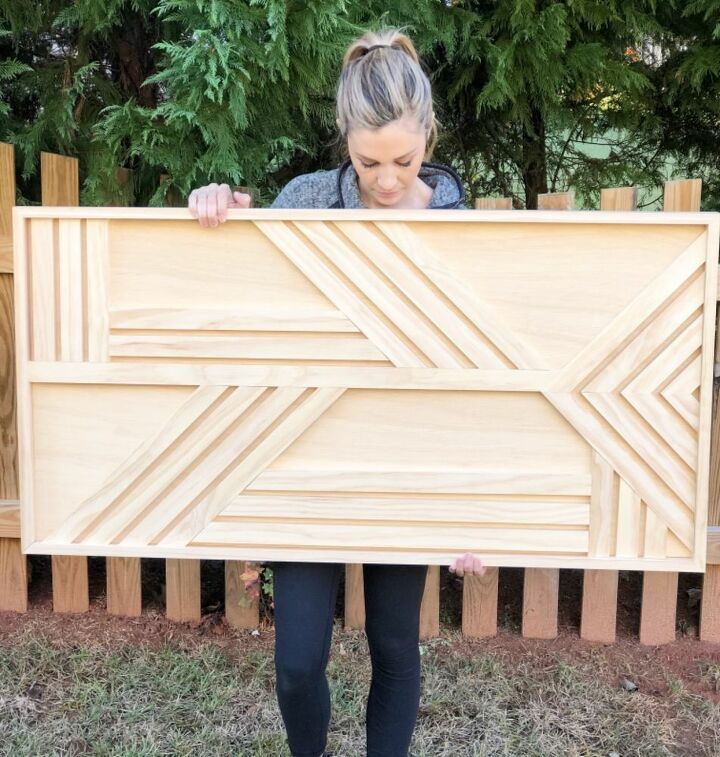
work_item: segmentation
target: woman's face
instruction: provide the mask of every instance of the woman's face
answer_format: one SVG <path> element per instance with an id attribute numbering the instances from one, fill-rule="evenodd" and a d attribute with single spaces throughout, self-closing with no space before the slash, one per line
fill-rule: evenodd
<path id="1" fill-rule="evenodd" d="M 406 116 L 377 129 L 353 129 L 348 134 L 348 152 L 358 177 L 361 198 L 367 207 L 391 207 L 405 204 L 417 190 L 417 176 L 426 151 L 426 136 L 416 117 Z"/>

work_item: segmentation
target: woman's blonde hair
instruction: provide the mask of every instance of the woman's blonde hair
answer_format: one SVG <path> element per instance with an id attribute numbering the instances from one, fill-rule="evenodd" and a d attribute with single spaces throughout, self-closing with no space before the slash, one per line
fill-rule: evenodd
<path id="1" fill-rule="evenodd" d="M 400 29 L 390 28 L 374 32 L 368 32 L 351 44 L 345 54 L 338 86 L 336 102 L 337 125 L 344 144 L 351 129 L 376 129 L 407 115 L 416 117 L 426 136 L 426 159 L 430 157 L 437 141 L 437 120 L 434 112 L 430 82 L 422 67 L 413 43 Z"/>

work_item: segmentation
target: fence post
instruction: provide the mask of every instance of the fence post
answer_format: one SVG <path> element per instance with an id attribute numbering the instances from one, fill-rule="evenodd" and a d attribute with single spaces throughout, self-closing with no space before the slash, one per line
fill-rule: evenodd
<path id="1" fill-rule="evenodd" d="M 524 574 L 523 608 L 522 621 L 522 636 L 532 638 L 556 638 L 558 630 L 559 569 L 526 568 Z M 551 193 L 538 195 L 538 210 L 572 210 L 574 206 L 574 192 Z"/>
<path id="2" fill-rule="evenodd" d="M 497 612 L 499 573 L 499 568 L 488 565 L 484 576 L 464 576 L 463 581 L 462 620 L 462 634 L 468 638 L 481 638 L 497 635 Z M 496 198 L 482 197 L 475 200 L 475 209 L 482 210 L 512 210 L 512 198 Z"/>
<path id="3" fill-rule="evenodd" d="M 116 557 L 108 556 L 106 560 L 106 612 L 111 615 L 134 617 L 140 616 L 142 611 L 142 571 L 141 557 Z M 132 182 L 132 170 L 120 167 L 115 170 L 115 180 L 119 187 L 123 187 Z"/>
<path id="4" fill-rule="evenodd" d="M 51 555 L 52 569 L 53 611 L 64 613 L 80 613 L 89 611 L 88 570 L 88 559 L 84 556 Z M 78 159 L 45 152 L 41 152 L 41 197 L 43 206 L 79 206 L 79 176 Z"/>
<path id="5" fill-rule="evenodd" d="M 15 179 L 14 146 L 0 142 L 0 374 L 3 378 L 0 382 L 0 610 L 27 612 L 27 557 L 21 552 L 18 491 L 15 353 L 12 224 L 12 208 L 15 203 Z"/>
<path id="6" fill-rule="evenodd" d="M 344 623 L 345 630 L 363 630 L 365 623 L 364 591 L 363 568 L 363 564 L 346 564 L 345 571 Z"/>
<path id="7" fill-rule="evenodd" d="M 475 203 L 475 209 L 480 210 L 512 210 L 512 198 L 508 197 L 495 198 L 485 197 L 476 198 Z"/>
<path id="8" fill-rule="evenodd" d="M 640 643 L 646 645 L 658 645 L 674 641 L 676 637 L 676 609 L 678 586 L 678 574 L 674 572 L 648 572 L 643 573 L 643 587 L 640 628 Z M 695 179 L 666 182 L 664 190 L 663 212 L 689 211 L 700 211 L 701 181 Z"/>
<path id="9" fill-rule="evenodd" d="M 611 643 L 616 639 L 617 602 L 619 572 L 615 570 L 601 570 L 585 569 L 583 573 L 583 587 L 580 634 L 581 638 L 591 641 Z M 637 189 L 632 187 L 602 189 L 600 197 L 600 211 L 635 211 L 637 206 Z"/>
<path id="10" fill-rule="evenodd" d="M 715 354 L 714 358 L 715 372 L 713 391 L 710 475 L 708 511 L 708 527 L 720 527 L 720 419 L 718 415 L 720 408 L 720 382 L 717 377 L 717 366 L 720 359 L 720 307 L 716 311 Z M 703 641 L 720 643 L 720 564 L 707 564 L 703 580 L 701 600 L 700 627 L 699 638 Z"/>

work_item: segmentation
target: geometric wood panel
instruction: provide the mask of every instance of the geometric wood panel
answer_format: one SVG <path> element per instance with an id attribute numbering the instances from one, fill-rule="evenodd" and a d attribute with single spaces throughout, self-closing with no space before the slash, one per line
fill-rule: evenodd
<path id="1" fill-rule="evenodd" d="M 704 571 L 718 222 L 718 214 L 526 213 L 387 211 L 232 211 L 227 225 L 203 230 L 185 209 L 17 208 L 15 212 L 15 259 L 23 551 L 37 553 L 232 559 L 445 564 L 466 550 L 483 555 L 486 565 Z"/>

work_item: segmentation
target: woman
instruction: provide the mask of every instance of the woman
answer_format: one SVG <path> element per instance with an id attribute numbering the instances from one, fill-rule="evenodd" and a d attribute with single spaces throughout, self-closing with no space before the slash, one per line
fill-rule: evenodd
<path id="1" fill-rule="evenodd" d="M 348 158 L 340 168 L 298 176 L 287 184 L 271 206 L 275 208 L 463 208 L 463 183 L 451 168 L 423 161 L 431 155 L 437 133 L 430 86 L 411 40 L 399 31 L 391 29 L 376 33 L 368 33 L 350 45 L 345 55 L 337 93 L 337 127 L 346 144 Z M 342 564 L 274 562 L 275 654 L 278 700 L 293 757 L 321 757 L 325 750 L 330 714 L 330 698 L 325 672 L 329 654 L 336 595 L 343 568 Z M 367 756 L 372 757 L 404 757 L 407 753 L 417 717 L 420 695 L 419 612 L 427 571 L 426 565 L 367 565 L 363 565 L 367 632 L 373 671 L 367 707 Z M 224 185 L 213 184 L 192 191 L 188 208 L 203 226 L 215 226 L 225 221 L 227 208 L 248 208 L 251 198 Z M 468 554 L 455 559 L 449 569 L 458 575 L 485 573 L 481 558 Z"/>

